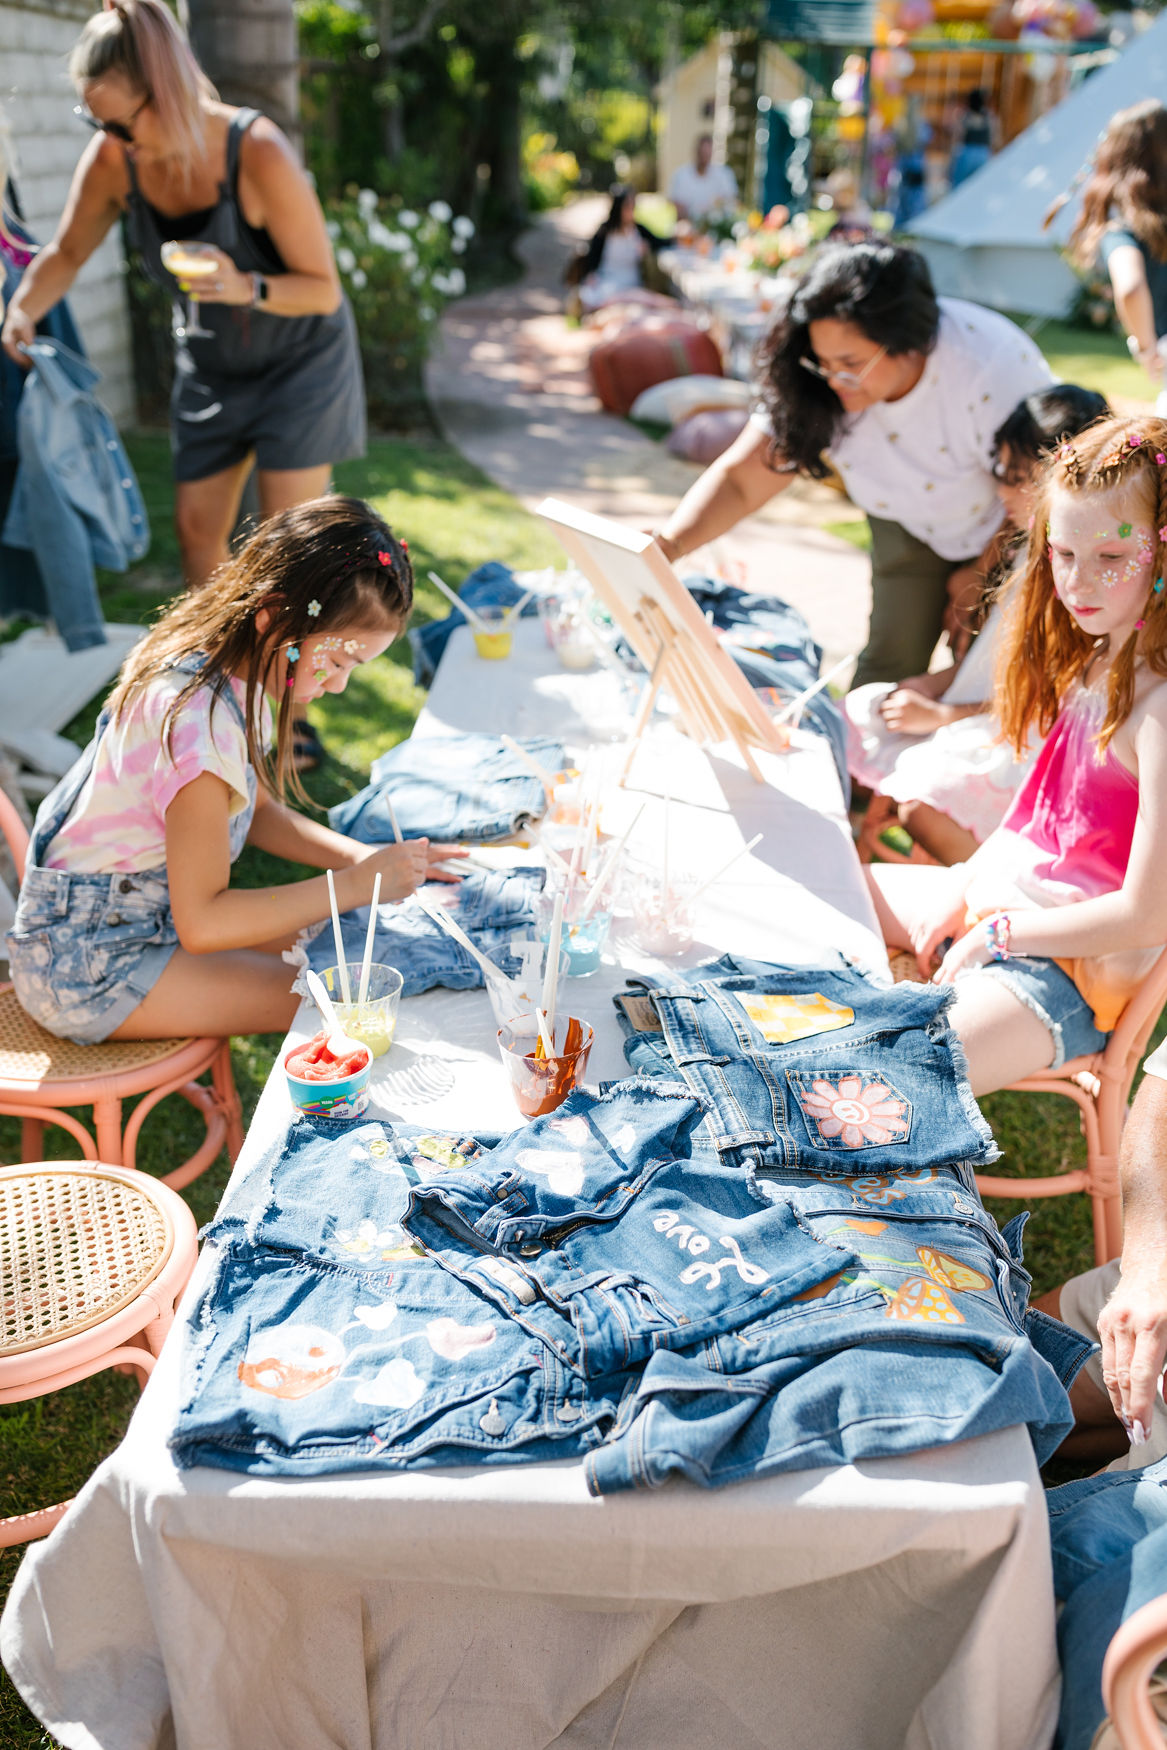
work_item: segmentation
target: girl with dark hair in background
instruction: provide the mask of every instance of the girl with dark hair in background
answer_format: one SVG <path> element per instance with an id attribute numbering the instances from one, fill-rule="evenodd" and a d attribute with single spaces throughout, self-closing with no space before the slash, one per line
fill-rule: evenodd
<path id="1" fill-rule="evenodd" d="M 1162 385 L 1165 361 L 1160 351 L 1160 337 L 1167 337 L 1167 108 L 1150 98 L 1114 115 L 1098 146 L 1082 188 L 1080 212 L 1069 241 L 1070 254 L 1083 269 L 1100 262 L 1108 271 L 1117 311 L 1133 355 L 1154 381 L 1158 391 L 1157 414 L 1167 415 L 1167 392 Z M 1060 199 L 1046 216 L 1047 226 L 1064 201 Z"/>
<path id="2" fill-rule="evenodd" d="M 1005 743 L 993 707 L 993 674 L 1014 561 L 1024 546 L 1043 466 L 1051 451 L 1111 412 L 1102 395 L 1073 385 L 1060 384 L 1025 397 L 995 433 L 993 473 L 1007 520 L 1003 533 L 1009 550 L 1002 558 L 984 623 L 967 656 L 957 666 L 917 675 L 897 684 L 873 683 L 849 693 L 842 705 L 848 726 L 848 766 L 855 780 L 896 803 L 899 823 L 938 863 L 951 864 L 966 860 L 1001 821 L 1032 761 L 1036 739 L 1020 757 Z"/>
<path id="3" fill-rule="evenodd" d="M 281 953 L 303 928 L 330 915 L 324 876 L 258 889 L 231 888 L 231 867 L 246 842 L 293 863 L 333 871 L 341 911 L 369 903 L 378 870 L 384 899 L 403 899 L 425 880 L 447 878 L 430 865 L 441 853 L 425 839 L 369 848 L 286 807 L 285 795 L 301 795 L 291 764 L 294 717 L 312 699 L 343 692 L 354 668 L 379 656 L 406 627 L 414 581 L 407 552 L 376 512 L 358 499 L 331 496 L 279 512 L 268 520 L 200 592 L 181 595 L 127 658 L 90 746 L 39 809 L 7 952 L 21 1006 L 50 1032 L 82 1042 L 283 1031 L 298 1006 Z"/>
<path id="4" fill-rule="evenodd" d="M 580 297 L 585 312 L 594 310 L 611 301 L 668 302 L 658 289 L 648 287 L 647 280 L 654 277 L 656 253 L 664 241 L 635 220 L 636 191 L 627 185 L 617 184 L 612 187 L 610 211 L 588 244 L 581 268 Z M 658 272 L 655 277 L 658 281 L 664 278 Z"/>
<path id="5" fill-rule="evenodd" d="M 761 408 L 738 440 L 690 489 L 658 537 L 667 556 L 676 559 L 723 534 L 803 475 L 822 480 L 834 469 L 871 526 L 873 605 L 868 640 L 854 676 L 856 685 L 925 671 L 943 626 L 959 633 L 962 615 L 978 605 L 1003 515 L 992 474 L 993 434 L 1022 394 L 1048 386 L 1050 371 L 1035 343 L 1002 315 L 963 301 L 935 296 L 926 262 L 911 250 L 879 241 L 825 247 L 788 293 L 761 351 Z"/>

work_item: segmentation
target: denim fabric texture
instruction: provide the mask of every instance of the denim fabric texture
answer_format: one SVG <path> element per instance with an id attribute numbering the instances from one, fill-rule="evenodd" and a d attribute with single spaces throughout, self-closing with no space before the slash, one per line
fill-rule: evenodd
<path id="1" fill-rule="evenodd" d="M 96 599 L 80 592 L 76 601 L 71 592 L 53 604 L 49 601 L 35 555 L 29 549 L 0 546 L 0 618 L 54 618 L 69 649 L 71 640 L 84 635 L 102 618 Z M 19 467 L 18 412 L 28 374 L 5 354 L 0 355 L 0 530 L 4 524 Z M 86 351 L 66 300 L 60 301 L 37 324 L 37 336 L 58 341 L 83 359 Z M 7 252 L 0 249 L 0 308 L 8 309 L 24 272 Z M 12 238 L 36 248 L 35 239 L 6 207 L 3 220 Z"/>
<path id="2" fill-rule="evenodd" d="M 629 1038 L 625 1050 L 631 1064 L 650 1075 L 666 1056 L 710 1110 L 706 1128 L 724 1161 L 763 1173 L 790 1167 L 845 1174 L 962 1164 L 970 1173 L 996 1159 L 999 1151 L 968 1087 L 961 1048 L 945 1017 L 954 995 L 950 986 L 878 983 L 843 962 L 818 967 L 784 967 L 729 956 L 683 973 L 666 985 L 638 981 L 662 1031 Z"/>
<path id="3" fill-rule="evenodd" d="M 413 677 L 416 685 L 428 688 L 432 683 L 449 638 L 456 628 L 467 623 L 465 615 L 456 609 L 444 618 L 411 628 L 408 633 L 413 659 Z M 526 590 L 516 581 L 510 568 L 498 561 L 488 561 L 474 570 L 462 585 L 459 595 L 471 608 L 512 607 L 520 601 Z M 539 612 L 539 603 L 533 599 L 523 610 L 522 617 L 536 617 Z"/>
<path id="4" fill-rule="evenodd" d="M 166 868 L 131 874 L 74 873 L 42 866 L 47 849 L 71 811 L 92 768 L 96 750 L 109 719 L 103 711 L 90 744 L 37 810 L 13 925 L 6 938 L 11 977 L 22 1008 L 46 1030 L 81 1044 L 107 1040 L 153 988 L 178 944 L 170 904 Z M 257 789 L 255 774 L 248 769 L 249 804 L 229 820 L 229 846 L 232 863 L 243 850 L 254 812 Z M 219 696 L 242 724 L 242 711 L 229 687 Z M 184 673 L 198 672 L 198 658 L 172 665 Z"/>
<path id="5" fill-rule="evenodd" d="M 910 1169 L 849 1177 L 792 1173 L 756 1182 L 759 1190 L 794 1212 L 801 1226 L 824 1245 L 849 1249 L 855 1258 L 834 1277 L 753 1322 L 687 1350 L 654 1353 L 621 1407 L 617 1428 L 584 1461 L 590 1489 L 598 1495 L 629 1487 L 654 1487 L 679 1474 L 702 1486 L 716 1486 L 753 1476 L 894 1455 L 947 1444 L 1020 1423 L 1027 1424 L 1039 1463 L 1056 1449 L 1073 1423 L 1066 1388 L 1092 1346 L 1058 1325 L 1055 1342 L 1039 1354 L 1027 1306 L 1029 1279 L 1021 1260 L 1019 1222 L 1000 1233 L 956 1169 Z"/>
<path id="6" fill-rule="evenodd" d="M 121 572 L 148 549 L 150 536 L 144 501 L 113 421 L 93 395 L 101 373 L 58 340 L 37 338 L 29 348 L 33 368 L 24 387 L 17 416 L 19 467 L 3 531 L 4 546 L 32 550 L 44 585 L 46 605 L 70 651 L 106 642 L 96 587 L 95 564 Z"/>
<path id="7" fill-rule="evenodd" d="M 357 1469 L 532 1461 L 576 1456 L 611 1426 L 628 1381 L 621 1376 L 590 1382 L 500 1309 L 480 1288 L 452 1276 L 427 1256 L 401 1225 L 412 1191 L 431 1177 L 468 1172 L 484 1155 L 474 1139 L 366 1120 L 347 1123 L 300 1119 L 252 1172 L 205 1236 L 217 1247 L 212 1276 L 184 1332 L 182 1404 L 170 1444 L 180 1465 L 206 1464 L 258 1474 L 307 1475 Z"/>
<path id="8" fill-rule="evenodd" d="M 403 996 L 412 996 L 439 985 L 456 990 L 479 989 L 485 980 L 476 962 L 417 905 L 406 902 L 379 905 L 372 955 L 373 963 L 394 967 L 403 974 Z M 546 879 L 543 868 L 520 867 L 501 871 L 474 871 L 456 885 L 428 888 L 429 897 L 446 908 L 478 948 L 487 955 L 507 944 L 514 937 L 533 933 L 536 901 Z M 318 972 L 337 963 L 332 930 L 324 924 L 311 939 L 303 939 L 292 953 Z M 342 914 L 341 929 L 348 960 L 362 959 L 370 908 L 360 907 Z"/>
<path id="9" fill-rule="evenodd" d="M 1120 1625 L 1145 1604 L 1167 1592 L 1167 1458 L 1140 1470 L 1102 1473 L 1047 1491 L 1056 1596 L 1064 1603 L 1057 1628 L 1063 1685 L 1056 1750 L 1088 1750 L 1105 1713 L 1101 1690 L 1102 1667 L 1109 1642 Z"/>
<path id="10" fill-rule="evenodd" d="M 772 1202 L 739 1170 L 724 1168 L 711 1153 L 699 1170 L 690 1156 L 689 1135 L 703 1111 L 682 1084 L 628 1081 L 614 1085 L 599 1097 L 577 1091 L 553 1114 L 508 1137 L 468 1170 L 415 1190 L 403 1222 L 407 1230 L 453 1275 L 486 1293 L 502 1310 L 588 1379 L 642 1364 L 657 1347 L 683 1348 L 750 1323 L 856 1262 L 844 1243 L 822 1243 L 805 1230 L 789 1205 Z"/>
<path id="11" fill-rule="evenodd" d="M 593 1492 L 658 1486 L 676 1473 L 711 1487 L 756 1475 L 901 1453 L 1027 1421 L 1042 1457 L 1071 1425 L 1064 1388 L 1026 1338 L 1027 1276 L 1020 1263 L 1017 1223 L 1002 1237 L 952 1169 L 842 1179 L 788 1174 L 780 1185 L 722 1165 L 713 1149 L 691 1146 L 701 1107 L 681 1085 L 631 1080 L 598 1097 L 582 1094 L 486 1151 L 472 1139 L 372 1121 L 299 1120 L 246 1179 L 211 1229 L 215 1266 L 186 1333 L 182 1407 L 171 1442 L 180 1462 L 289 1475 L 383 1466 L 494 1462 L 583 1454 Z"/>
<path id="12" fill-rule="evenodd" d="M 684 582 L 703 614 L 711 614 L 714 626 L 725 634 L 723 645 L 754 688 L 772 688 L 785 701 L 793 701 L 819 679 L 822 653 L 800 611 L 775 596 L 750 594 L 711 577 L 687 576 Z M 805 704 L 801 726 L 824 736 L 830 744 L 843 791 L 845 805 L 850 805 L 851 781 L 846 758 L 846 725 L 840 708 L 825 689 Z"/>
<path id="13" fill-rule="evenodd" d="M 990 977 L 1001 983 L 1042 1021 L 1054 1039 L 1055 1053 L 1050 1068 L 1059 1068 L 1070 1059 L 1102 1052 L 1110 1036 L 1097 1029 L 1092 1010 L 1072 980 L 1054 960 L 1047 958 L 1012 957 L 1007 963 L 991 963 L 959 976 Z"/>
<path id="14" fill-rule="evenodd" d="M 466 841 L 489 842 L 507 838 L 544 814 L 547 801 L 542 783 L 518 757 L 492 736 L 468 734 L 452 736 L 410 737 L 373 762 L 370 785 L 328 812 L 331 828 L 364 843 L 393 843 L 394 835 L 386 800 L 390 800 L 404 838 L 426 837 L 441 842 Z M 520 742 L 542 766 L 555 773 L 566 763 L 563 745 L 548 738 L 533 737 Z"/>

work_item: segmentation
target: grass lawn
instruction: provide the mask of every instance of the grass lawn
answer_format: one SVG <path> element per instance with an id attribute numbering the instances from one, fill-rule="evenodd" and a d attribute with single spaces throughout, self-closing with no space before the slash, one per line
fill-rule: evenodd
<path id="1" fill-rule="evenodd" d="M 441 617 L 447 606 L 425 576 L 431 568 L 458 587 L 477 564 L 495 557 L 522 569 L 562 563 L 562 552 L 551 533 L 439 439 L 424 432 L 410 438 L 373 442 L 366 458 L 337 469 L 337 486 L 373 501 L 408 544 L 419 582 L 415 618 Z M 0 1516 L 71 1496 L 121 1438 L 138 1393 L 131 1377 L 107 1373 L 26 1405 L 0 1406 Z M 408 646 L 403 639 L 387 656 L 357 671 L 343 696 L 325 698 L 311 709 L 330 753 L 324 766 L 305 780 L 313 801 L 324 809 L 363 787 L 372 758 L 408 735 L 425 695 L 412 684 Z M 147 619 L 175 592 L 180 574 L 171 518 L 172 493 L 168 442 L 164 434 L 148 433 L 131 438 L 128 447 L 147 500 L 154 535 L 150 555 L 126 575 L 102 577 L 102 597 L 107 619 L 132 622 Z M 170 1098 L 152 1114 L 144 1127 L 136 1164 L 143 1170 L 164 1173 L 196 1148 L 201 1125 L 197 1115 L 180 1098 Z M 254 1037 L 233 1042 L 234 1074 L 248 1122 L 279 1044 L 279 1037 Z M 0 1750 L 41 1750 L 51 1742 L 21 1703 L 6 1676 L 0 1675 Z M 224 1158 L 184 1192 L 200 1225 L 212 1217 L 226 1184 L 229 1169 Z M 288 865 L 249 849 L 236 865 L 238 882 L 256 887 L 289 878 Z M 20 1121 L 0 1116 L 0 1165 L 19 1162 Z M 88 738 L 101 701 L 93 701 L 68 729 L 80 747 Z M 6 1593 L 22 1552 L 0 1551 L 0 1600 Z M 76 1156 L 70 1138 L 48 1127 L 46 1154 Z"/>
<path id="2" fill-rule="evenodd" d="M 423 433 L 415 438 L 375 442 L 366 460 L 338 469 L 338 485 L 374 501 L 409 546 L 419 580 L 432 567 L 455 586 L 481 561 L 495 557 L 522 568 L 557 563 L 561 556 L 554 537 L 444 443 Z M 110 1373 L 27 1405 L 0 1407 L 0 1514 L 26 1510 L 73 1493 L 122 1436 L 137 1394 L 131 1379 Z M 359 789 L 374 755 L 406 736 L 424 697 L 413 685 L 405 644 L 357 673 L 343 697 L 323 700 L 313 711 L 329 750 L 329 760 L 306 784 L 315 803 L 324 808 Z M 156 432 L 131 439 L 130 452 L 146 494 L 155 535 L 150 557 L 126 576 L 103 579 L 104 604 L 109 619 L 144 620 L 172 594 L 178 579 L 177 553 L 170 521 L 171 491 L 167 440 Z M 1007 1154 L 1003 1169 L 1043 1176 L 1081 1162 L 1082 1150 L 1073 1108 L 1066 1100 L 1002 1094 L 985 1102 L 985 1112 Z M 1039 1291 L 1092 1263 L 1089 1212 L 1084 1197 L 1039 1204 L 1029 1230 L 1029 1261 Z M 172 1098 L 146 1122 L 137 1164 L 146 1171 L 165 1172 L 197 1145 L 198 1120 L 182 1100 Z M 232 1043 L 235 1074 L 248 1120 L 275 1055 L 278 1039 L 259 1037 Z M 42 1750 L 51 1743 L 0 1676 L 0 1748 L 6 1750 Z M 200 1224 L 211 1218 L 227 1181 L 223 1159 L 185 1193 Z M 249 850 L 237 866 L 237 880 L 251 886 L 287 878 L 287 868 Z M 19 1124 L 0 1117 L 0 1165 L 19 1161 Z M 439 615 L 445 605 L 427 581 L 420 582 L 417 617 Z M 0 1555 L 0 1598 L 10 1583 L 21 1552 Z M 69 728 L 81 746 L 96 715 L 96 700 Z M 54 1154 L 75 1153 L 61 1132 L 47 1131 L 47 1149 Z M 836 530 L 855 539 L 866 526 L 850 522 Z M 1003 1220 L 1019 1206 L 1001 1206 Z"/>

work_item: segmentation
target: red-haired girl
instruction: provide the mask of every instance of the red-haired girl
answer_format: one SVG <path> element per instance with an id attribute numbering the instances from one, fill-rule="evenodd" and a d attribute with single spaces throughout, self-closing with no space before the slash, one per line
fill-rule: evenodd
<path id="1" fill-rule="evenodd" d="M 1025 569 L 1009 613 L 998 672 L 997 714 L 1010 743 L 1020 751 L 1032 726 L 1047 739 L 1001 825 L 966 863 L 944 868 L 876 866 L 867 872 L 888 946 L 914 950 L 922 974 L 941 981 L 958 983 L 951 1018 L 967 1052 L 973 1092 L 981 1094 L 1100 1047 L 1127 1000 L 1167 941 L 1167 740 L 1167 421 L 1114 419 L 1099 422 L 1056 452 L 1037 498 Z"/>

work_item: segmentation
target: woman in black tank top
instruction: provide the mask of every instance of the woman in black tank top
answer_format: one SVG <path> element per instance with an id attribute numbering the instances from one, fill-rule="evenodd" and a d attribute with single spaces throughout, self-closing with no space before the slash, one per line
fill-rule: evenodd
<path id="1" fill-rule="evenodd" d="M 318 200 L 287 139 L 266 117 L 222 104 L 162 0 L 113 0 L 112 8 L 90 17 L 72 54 L 70 70 L 97 134 L 80 161 L 59 231 L 26 273 L 4 323 L 3 345 L 17 361 L 40 316 L 55 304 L 122 214 L 149 276 L 174 293 L 175 379 L 171 410 L 176 490 L 176 519 L 187 583 L 199 586 L 224 559 L 247 475 L 256 462 L 262 515 L 320 496 L 327 489 L 332 463 L 364 452 L 365 406 L 355 322 L 342 292 Z M 214 265 L 194 300 L 163 264 L 163 245 L 175 239 L 197 244 Z"/>

